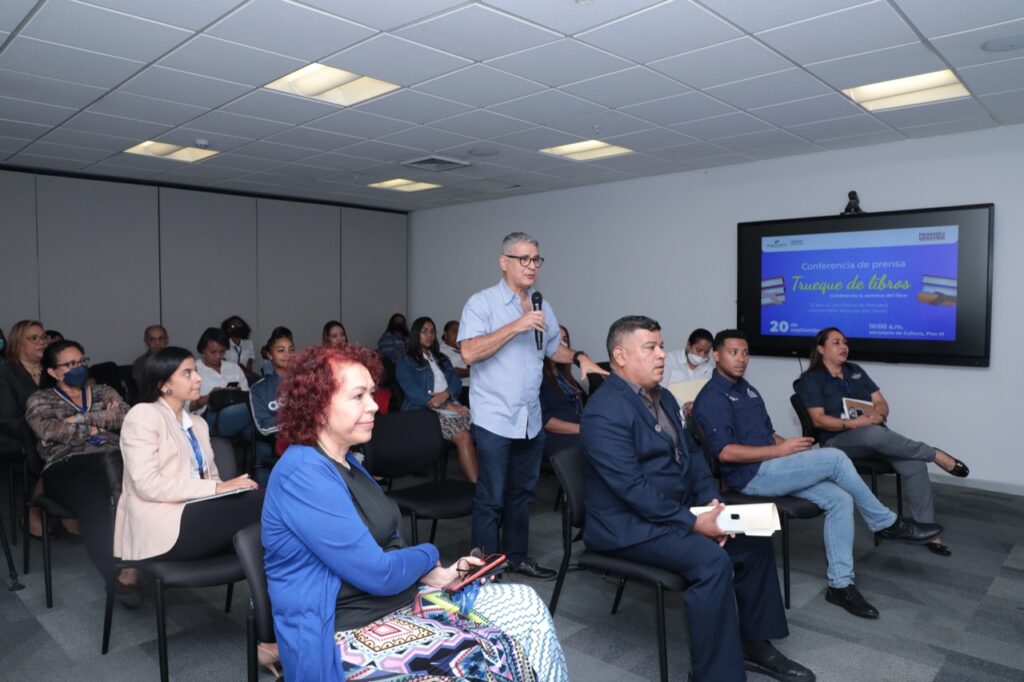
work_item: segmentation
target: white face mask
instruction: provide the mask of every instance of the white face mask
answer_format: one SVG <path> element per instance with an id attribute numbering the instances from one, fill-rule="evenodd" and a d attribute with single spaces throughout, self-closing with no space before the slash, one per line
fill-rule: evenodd
<path id="1" fill-rule="evenodd" d="M 696 354 L 692 353 L 687 353 L 687 358 L 690 364 L 694 366 L 699 366 L 710 360 L 710 356 L 701 356 Z"/>

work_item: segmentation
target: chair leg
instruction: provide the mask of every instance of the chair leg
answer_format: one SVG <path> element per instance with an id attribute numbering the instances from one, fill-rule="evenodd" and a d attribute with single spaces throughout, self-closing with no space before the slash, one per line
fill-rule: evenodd
<path id="1" fill-rule="evenodd" d="M 255 617 L 251 608 L 246 621 L 247 662 L 247 676 L 248 682 L 258 682 L 259 671 L 258 666 L 257 641 L 256 634 Z"/>
<path id="2" fill-rule="evenodd" d="M 25 588 L 18 580 L 17 574 L 13 558 L 8 541 L 7 535 L 3 525 L 2 520 L 0 520 L 0 543 L 3 549 L 9 571 L 9 577 L 8 586 L 10 591 L 17 591 Z"/>
<path id="3" fill-rule="evenodd" d="M 435 540 L 438 523 L 438 519 L 433 519 L 431 525 L 431 529 L 429 543 L 433 544 Z"/>
<path id="4" fill-rule="evenodd" d="M 233 596 L 234 582 L 227 584 L 226 594 L 225 607 L 225 613 L 230 613 L 232 602 Z"/>
<path id="5" fill-rule="evenodd" d="M 22 526 L 23 552 L 23 569 L 22 574 L 26 576 L 29 572 L 31 538 L 29 534 L 29 509 L 28 505 L 23 505 L 23 521 Z"/>
<path id="6" fill-rule="evenodd" d="M 626 578 L 620 576 L 610 615 L 616 615 L 626 583 Z"/>
<path id="7" fill-rule="evenodd" d="M 902 518 L 903 516 L 903 505 L 902 482 L 902 476 L 897 472 L 896 477 L 897 510 L 898 515 Z"/>
<path id="8" fill-rule="evenodd" d="M 15 473 L 13 465 L 8 471 L 10 517 L 11 539 L 11 545 L 16 546 L 18 541 L 17 512 L 15 485 Z"/>
<path id="9" fill-rule="evenodd" d="M 559 511 L 560 506 L 563 501 L 564 492 L 560 484 L 554 501 L 553 511 Z"/>
<path id="10" fill-rule="evenodd" d="M 106 655 L 109 651 L 109 647 L 115 591 L 115 584 L 117 569 L 115 569 L 115 576 L 111 578 L 106 588 L 106 595 L 104 617 L 101 652 L 102 655 Z"/>
<path id="11" fill-rule="evenodd" d="M 783 551 L 783 573 L 784 595 L 784 605 L 786 609 L 790 609 L 790 565 L 789 528 L 789 517 L 785 514 L 781 514 L 781 531 Z"/>
<path id="12" fill-rule="evenodd" d="M 168 682 L 169 677 L 168 668 L 167 643 L 164 595 L 164 588 L 161 579 L 156 579 L 156 609 L 160 676 L 161 682 Z"/>
<path id="13" fill-rule="evenodd" d="M 44 508 L 42 511 L 42 526 L 43 530 L 42 534 L 43 554 L 44 580 L 46 604 L 47 608 L 52 608 L 53 604 L 52 591 L 51 554 L 50 550 L 49 523 L 49 516 Z"/>
<path id="14" fill-rule="evenodd" d="M 411 530 L 410 534 L 411 544 L 415 545 L 419 544 L 418 537 L 418 518 L 414 511 L 410 516 Z"/>
<path id="15" fill-rule="evenodd" d="M 667 646 L 666 639 L 665 616 L 664 592 L 662 584 L 656 583 L 655 588 L 656 603 L 655 608 L 655 612 L 660 678 L 661 682 L 668 682 Z"/>
<path id="16" fill-rule="evenodd" d="M 875 497 L 878 498 L 877 477 L 876 471 L 872 470 L 870 475 L 871 485 L 871 490 Z M 879 543 L 879 538 L 877 532 L 873 536 L 874 546 L 878 547 Z"/>

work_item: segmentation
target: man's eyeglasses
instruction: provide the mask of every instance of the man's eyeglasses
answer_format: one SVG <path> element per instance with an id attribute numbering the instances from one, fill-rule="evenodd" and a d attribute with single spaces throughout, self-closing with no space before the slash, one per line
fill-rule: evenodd
<path id="1" fill-rule="evenodd" d="M 538 256 L 533 256 L 525 255 L 519 256 L 511 254 L 502 254 L 507 258 L 518 260 L 521 266 L 525 268 L 532 264 L 534 267 L 539 269 L 543 265 L 545 258 Z"/>
<path id="2" fill-rule="evenodd" d="M 90 357 L 84 357 L 79 360 L 56 364 L 57 368 L 65 367 L 69 370 L 74 369 L 80 366 L 89 367 L 90 363 Z"/>

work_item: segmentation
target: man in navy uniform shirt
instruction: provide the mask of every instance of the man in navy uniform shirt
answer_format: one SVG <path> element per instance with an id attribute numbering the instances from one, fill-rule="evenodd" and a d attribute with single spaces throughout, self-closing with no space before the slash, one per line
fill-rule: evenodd
<path id="1" fill-rule="evenodd" d="M 809 500 L 825 511 L 824 541 L 828 564 L 827 600 L 860 617 L 877 618 L 879 613 L 861 594 L 854 583 L 852 546 L 854 537 L 853 511 L 855 507 L 871 530 L 882 537 L 917 544 L 925 544 L 941 532 L 941 526 L 902 519 L 879 502 L 857 473 L 849 458 L 840 450 L 833 448 L 810 449 L 814 441 L 808 437 L 784 439 L 775 432 L 760 394 L 743 378 L 749 362 L 749 349 L 744 334 L 738 330 L 723 330 L 716 335 L 712 346 L 717 372 L 696 397 L 694 413 L 713 455 L 719 460 L 722 477 L 729 488 L 749 495 L 768 496 L 792 495 Z"/>
<path id="2" fill-rule="evenodd" d="M 587 404 L 581 420 L 581 442 L 584 458 L 586 520 L 583 539 L 588 548 L 655 565 L 684 577 L 691 584 L 683 596 L 689 629 L 692 675 L 695 680 L 744 681 L 746 668 L 789 682 L 812 682 L 813 672 L 783 656 L 769 641 L 787 636 L 788 630 L 776 573 L 772 544 L 769 538 L 727 537 L 716 522 L 724 507 L 717 499 L 717 486 L 702 456 L 686 447 L 678 402 L 659 386 L 664 370 L 665 353 L 659 323 L 647 317 L 633 316 L 618 319 L 608 332 L 607 347 L 613 373 Z M 713 510 L 695 517 L 689 510 L 691 506 L 713 505 Z"/>

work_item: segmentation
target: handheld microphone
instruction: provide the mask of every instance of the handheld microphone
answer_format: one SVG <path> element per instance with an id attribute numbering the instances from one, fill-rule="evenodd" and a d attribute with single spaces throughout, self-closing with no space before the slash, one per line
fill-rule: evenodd
<path id="1" fill-rule="evenodd" d="M 543 299 L 541 293 L 536 290 L 532 295 L 531 300 L 532 304 L 532 308 L 534 311 L 538 311 L 542 309 L 542 303 Z M 535 329 L 535 338 L 537 350 L 542 350 L 543 346 L 543 336 L 541 331 Z"/>

